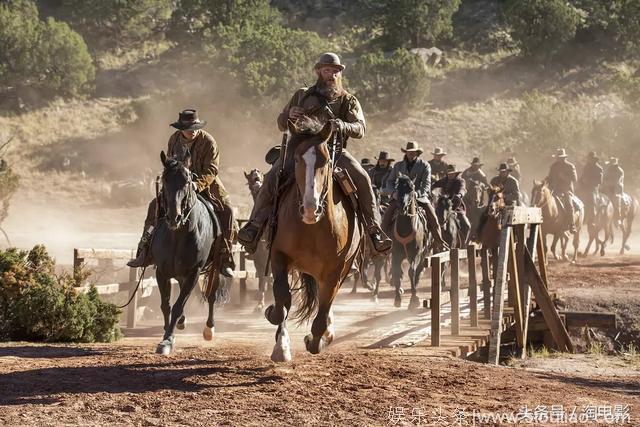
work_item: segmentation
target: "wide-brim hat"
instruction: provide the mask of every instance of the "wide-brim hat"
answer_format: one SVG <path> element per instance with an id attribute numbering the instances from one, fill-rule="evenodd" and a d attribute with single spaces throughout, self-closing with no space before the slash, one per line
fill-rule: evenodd
<path id="1" fill-rule="evenodd" d="M 393 162 L 396 160 L 394 159 L 389 157 L 389 153 L 385 151 L 380 151 L 379 156 L 374 158 L 377 160 L 382 160 L 386 161 Z"/>
<path id="2" fill-rule="evenodd" d="M 483 166 L 481 165 L 485 164 L 481 162 L 479 157 L 474 157 L 472 160 L 471 165 Z"/>
<path id="3" fill-rule="evenodd" d="M 439 155 L 443 156 L 447 154 L 441 147 L 435 147 L 434 151 L 431 154 L 435 156 L 438 155 Z"/>
<path id="4" fill-rule="evenodd" d="M 551 157 L 560 158 L 564 158 L 568 157 L 564 148 L 562 148 L 556 150 L 556 154 L 555 154 Z"/>
<path id="5" fill-rule="evenodd" d="M 606 163 L 609 165 L 618 165 L 619 163 L 619 159 L 615 157 L 611 157 L 609 161 Z"/>
<path id="6" fill-rule="evenodd" d="M 455 165 L 451 164 L 448 164 L 446 168 L 446 173 L 448 174 L 453 173 L 457 174 L 462 172 L 457 170 Z"/>
<path id="7" fill-rule="evenodd" d="M 508 165 L 507 163 L 500 163 L 499 167 L 497 169 L 498 172 L 508 171 L 511 172 L 512 170 Z"/>
<path id="8" fill-rule="evenodd" d="M 408 141 L 406 145 L 406 148 L 401 148 L 402 153 L 413 152 L 417 152 L 418 154 L 419 155 L 423 153 L 423 150 L 418 146 L 417 142 L 413 141 Z"/>
<path id="9" fill-rule="evenodd" d="M 371 165 L 371 162 L 369 158 L 362 158 L 360 164 L 364 166 L 365 165 Z"/>
<path id="10" fill-rule="evenodd" d="M 317 63 L 315 64 L 314 69 L 320 68 L 324 66 L 329 66 L 338 68 L 341 70 L 345 70 L 345 65 L 341 63 L 340 59 L 337 54 L 331 52 L 327 52 L 322 54 L 319 59 Z"/>
<path id="11" fill-rule="evenodd" d="M 170 124 L 170 126 L 182 131 L 186 131 L 202 129 L 207 123 L 206 121 L 203 121 L 198 118 L 197 110 L 193 109 L 187 109 L 179 113 L 178 121 Z"/>

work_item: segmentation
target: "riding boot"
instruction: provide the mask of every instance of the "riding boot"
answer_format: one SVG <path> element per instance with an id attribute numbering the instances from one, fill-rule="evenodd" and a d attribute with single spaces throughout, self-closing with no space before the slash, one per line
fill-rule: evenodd
<path id="1" fill-rule="evenodd" d="M 257 246 L 264 228 L 264 223 L 261 223 L 254 219 L 250 220 L 239 230 L 237 238 L 239 243 L 244 246 L 246 253 L 253 254 L 257 250 Z"/>
<path id="2" fill-rule="evenodd" d="M 441 228 L 433 206 L 431 203 L 421 203 L 421 205 L 424 209 L 426 214 L 427 222 L 427 227 L 429 231 L 433 237 L 434 241 L 434 253 L 438 253 L 443 252 L 449 249 L 447 243 L 443 240 Z"/>
<path id="3" fill-rule="evenodd" d="M 229 248 L 230 248 L 230 242 L 226 241 L 222 242 L 224 247 L 220 250 L 220 274 L 226 277 L 231 278 L 233 277 L 233 272 L 235 269 L 235 264 L 232 252 Z"/>
<path id="4" fill-rule="evenodd" d="M 140 268 L 148 266 L 154 263 L 151 254 L 150 247 L 150 243 L 152 239 L 153 234 L 153 226 L 150 226 L 143 234 L 139 242 L 137 251 L 135 259 L 131 260 L 127 263 L 128 266 L 134 268 Z"/>
<path id="5" fill-rule="evenodd" d="M 566 202 L 566 210 L 568 217 L 569 231 L 570 233 L 574 233 L 576 232 L 576 228 L 574 214 L 574 210 L 573 201 L 571 196 L 568 196 Z"/>
<path id="6" fill-rule="evenodd" d="M 391 248 L 392 242 L 379 225 L 379 213 L 369 175 L 367 173 L 360 164 L 350 153 L 344 150 L 337 162 L 337 166 L 347 171 L 355 186 L 361 215 L 368 234 L 373 244 L 374 249 L 379 253 L 383 253 L 388 252 Z"/>

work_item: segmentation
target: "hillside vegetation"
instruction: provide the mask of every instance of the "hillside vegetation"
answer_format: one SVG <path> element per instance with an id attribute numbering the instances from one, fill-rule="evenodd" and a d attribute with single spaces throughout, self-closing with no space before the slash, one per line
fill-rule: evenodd
<path id="1" fill-rule="evenodd" d="M 504 0 L 353 0 L 233 0 L 213 1 L 199 0 L 159 1 L 137 0 L 3 0 L 0 9 L 0 141 L 15 137 L 8 156 L 25 192 L 99 195 L 104 182 L 138 176 L 148 167 L 158 169 L 157 154 L 167 141 L 170 123 L 182 107 L 198 107 L 223 150 L 223 172 L 232 192 L 246 194 L 239 168 L 266 167 L 261 158 L 267 147 L 279 141 L 273 119 L 295 89 L 315 82 L 311 67 L 322 51 L 335 50 L 346 62 L 346 86 L 360 98 L 370 123 L 366 140 L 349 145 L 355 155 L 372 157 L 385 148 L 400 158 L 399 147 L 415 138 L 427 152 L 442 145 L 461 168 L 476 154 L 486 158 L 488 169 L 510 154 L 518 156 L 528 180 L 542 177 L 555 147 L 565 147 L 579 166 L 588 150 L 597 149 L 604 156 L 620 156 L 630 187 L 638 188 L 640 159 L 640 74 L 638 70 L 640 0 Z M 427 63 L 417 53 L 436 46 L 445 53 L 438 64 Z M 66 179 L 73 180 L 73 186 L 59 186 Z"/>

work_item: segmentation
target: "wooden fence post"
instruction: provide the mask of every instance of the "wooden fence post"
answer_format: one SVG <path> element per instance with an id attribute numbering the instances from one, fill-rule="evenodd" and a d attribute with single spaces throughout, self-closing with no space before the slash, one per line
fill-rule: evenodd
<path id="1" fill-rule="evenodd" d="M 452 336 L 460 336 L 460 308 L 459 285 L 459 249 L 455 248 L 450 251 L 451 281 L 450 299 L 451 307 L 451 332 Z"/>
<path id="2" fill-rule="evenodd" d="M 135 328 L 137 323 L 138 294 L 136 295 L 131 302 L 127 308 L 127 328 Z M 137 276 L 137 268 L 129 268 L 129 298 L 131 298 L 132 294 L 135 290 L 138 277 Z"/>
<path id="3" fill-rule="evenodd" d="M 484 319 L 491 319 L 491 282 L 489 264 L 489 254 L 488 249 L 483 248 L 481 252 L 481 263 L 482 277 L 483 297 Z"/>
<path id="4" fill-rule="evenodd" d="M 478 326 L 477 291 L 476 262 L 476 246 L 472 244 L 467 249 L 468 272 L 469 278 L 469 287 L 468 292 L 470 303 L 470 323 L 471 327 L 476 327 Z"/>
<path id="5" fill-rule="evenodd" d="M 504 307 L 504 293 L 506 285 L 507 269 L 510 252 L 511 228 L 509 225 L 502 228 L 500 244 L 498 254 L 499 258 L 495 280 L 494 290 L 493 309 L 492 313 L 488 363 L 498 365 L 499 361 L 500 350 Z"/>
<path id="6" fill-rule="evenodd" d="M 442 271 L 440 260 L 438 257 L 431 257 L 430 261 L 431 269 L 431 345 L 435 347 L 440 346 L 441 340 L 440 309 L 441 311 L 440 302 L 440 290 L 441 286 L 440 282 L 441 278 L 441 269 Z"/>

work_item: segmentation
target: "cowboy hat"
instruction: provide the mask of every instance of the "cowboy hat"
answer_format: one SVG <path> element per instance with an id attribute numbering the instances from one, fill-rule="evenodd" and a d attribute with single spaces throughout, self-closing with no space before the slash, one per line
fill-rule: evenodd
<path id="1" fill-rule="evenodd" d="M 481 162 L 479 157 L 474 157 L 472 160 L 471 165 L 483 166 L 481 165 L 485 164 Z"/>
<path id="2" fill-rule="evenodd" d="M 452 164 L 448 164 L 446 168 L 446 172 L 447 174 L 454 173 L 461 173 L 460 171 L 456 170 L 456 169 L 455 165 Z"/>
<path id="3" fill-rule="evenodd" d="M 337 54 L 330 52 L 328 52 L 321 55 L 318 61 L 313 68 L 318 69 L 324 66 L 330 66 L 338 68 L 341 70 L 345 70 L 345 65 L 342 64 Z"/>
<path id="4" fill-rule="evenodd" d="M 441 147 L 435 147 L 434 151 L 431 154 L 435 156 L 435 155 L 439 155 L 443 156 L 447 154 Z"/>
<path id="5" fill-rule="evenodd" d="M 423 153 L 423 150 L 418 146 L 417 142 L 413 141 L 408 141 L 406 145 L 406 148 L 401 148 L 401 151 L 405 153 L 410 152 L 417 152 L 418 154 L 419 155 Z"/>
<path id="6" fill-rule="evenodd" d="M 170 124 L 170 126 L 182 131 L 188 131 L 201 129 L 205 126 L 207 122 L 199 120 L 196 109 L 186 109 L 179 113 L 178 121 Z"/>
<path id="7" fill-rule="evenodd" d="M 508 157 L 506 164 L 514 166 L 519 165 L 519 164 L 514 157 Z"/>
<path id="8" fill-rule="evenodd" d="M 363 166 L 367 165 L 371 165 L 371 162 L 369 158 L 362 158 L 360 164 Z"/>
<path id="9" fill-rule="evenodd" d="M 497 171 L 501 172 L 506 171 L 507 171 L 511 172 L 512 170 L 508 165 L 507 163 L 500 163 L 499 168 L 498 166 Z"/>
<path id="10" fill-rule="evenodd" d="M 379 156 L 374 158 L 377 160 L 382 160 L 386 161 L 393 162 L 396 160 L 392 158 L 389 158 L 389 153 L 385 151 L 380 151 Z"/>
<path id="11" fill-rule="evenodd" d="M 559 158 L 566 158 L 567 156 L 566 152 L 564 148 L 560 148 L 556 150 L 556 154 L 552 155 L 552 157 Z"/>
<path id="12" fill-rule="evenodd" d="M 618 165 L 619 163 L 619 159 L 615 157 L 611 157 L 609 161 L 606 163 L 609 165 Z"/>

